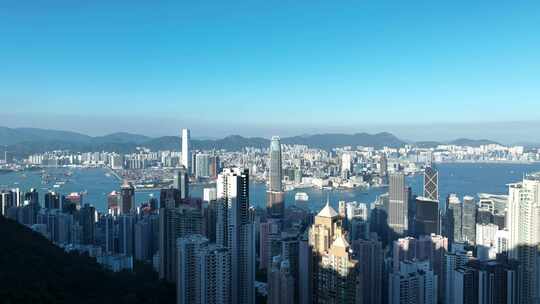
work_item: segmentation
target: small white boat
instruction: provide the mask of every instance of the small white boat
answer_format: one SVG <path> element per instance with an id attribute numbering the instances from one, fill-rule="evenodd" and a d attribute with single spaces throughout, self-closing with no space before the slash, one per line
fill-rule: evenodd
<path id="1" fill-rule="evenodd" d="M 295 195 L 295 201 L 305 202 L 309 200 L 309 197 L 307 193 L 303 192 L 297 192 Z"/>

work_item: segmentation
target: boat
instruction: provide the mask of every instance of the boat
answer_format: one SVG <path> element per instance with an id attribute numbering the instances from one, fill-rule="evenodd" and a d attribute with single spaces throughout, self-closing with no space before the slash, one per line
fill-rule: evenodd
<path id="1" fill-rule="evenodd" d="M 297 192 L 295 195 L 295 201 L 303 202 L 307 202 L 309 199 L 309 197 L 307 193 L 303 192 Z"/>

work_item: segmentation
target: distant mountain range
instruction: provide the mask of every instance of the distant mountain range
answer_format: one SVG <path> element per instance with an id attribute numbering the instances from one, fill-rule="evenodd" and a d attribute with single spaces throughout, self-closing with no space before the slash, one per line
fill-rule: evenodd
<path id="1" fill-rule="evenodd" d="M 76 132 L 30 128 L 16 128 L 0 127 L 0 151 L 6 149 L 16 156 L 25 156 L 30 154 L 54 150 L 89 151 L 113 151 L 121 153 L 127 153 L 135 151 L 137 147 L 143 146 L 155 150 L 179 150 L 180 144 L 180 138 L 176 136 L 150 137 L 141 135 L 122 132 L 101 136 L 94 137 Z M 348 134 L 341 133 L 306 135 L 281 138 L 282 144 L 300 144 L 315 148 L 329 150 L 335 147 L 352 146 L 370 146 L 378 148 L 385 147 L 400 147 L 406 144 L 411 144 L 423 147 L 433 147 L 444 143 L 435 141 L 409 142 L 398 138 L 392 134 L 385 132 L 373 134 L 364 133 Z M 225 149 L 231 151 L 237 151 L 247 147 L 265 148 L 269 146 L 270 140 L 262 137 L 244 137 L 237 135 L 233 135 L 220 139 L 191 139 L 193 149 L 207 150 L 214 149 Z M 459 145 L 476 146 L 497 142 L 487 140 L 475 140 L 462 138 L 445 143 Z"/>

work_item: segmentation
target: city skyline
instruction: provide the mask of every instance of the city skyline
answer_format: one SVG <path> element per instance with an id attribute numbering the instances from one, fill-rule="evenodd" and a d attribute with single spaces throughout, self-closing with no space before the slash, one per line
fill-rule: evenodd
<path id="1" fill-rule="evenodd" d="M 495 140 L 526 139 L 540 141 L 509 127 L 516 122 L 533 122 L 539 131 L 539 113 L 533 110 L 540 96 L 537 84 L 538 57 L 540 46 L 532 30 L 540 25 L 536 14 L 538 7 L 536 3 L 502 4 L 453 2 L 448 4 L 410 3 L 399 5 L 388 2 L 347 6 L 319 2 L 279 4 L 260 3 L 198 4 L 153 4 L 95 1 L 90 4 L 73 4 L 33 6 L 21 3 L 3 4 L 0 31 L 5 43 L 0 61 L 4 71 L 0 77 L 0 105 L 24 104 L 24 111 L 15 108 L 0 116 L 9 125 L 18 125 L 29 119 L 34 127 L 71 128 L 93 134 L 107 133 L 120 124 L 128 131 L 140 133 L 143 129 L 158 135 L 173 134 L 177 125 L 189 125 L 203 136 L 211 136 L 216 132 L 254 136 L 284 135 L 343 130 L 372 131 L 373 125 L 383 132 L 409 125 L 409 130 L 398 136 L 421 140 L 454 137 L 447 129 L 449 124 L 476 137 L 469 125 L 488 124 L 482 132 L 502 133 Z M 242 122 L 236 122 L 229 117 L 243 116 Z M 495 132 L 491 124 L 502 124 Z M 425 126 L 439 125 L 436 131 Z"/>

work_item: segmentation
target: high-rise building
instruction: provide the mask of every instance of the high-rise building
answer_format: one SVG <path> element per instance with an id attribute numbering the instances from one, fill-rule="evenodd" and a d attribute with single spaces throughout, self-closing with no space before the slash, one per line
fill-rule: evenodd
<path id="1" fill-rule="evenodd" d="M 415 204 L 416 204 L 415 213 L 415 217 L 414 224 L 415 222 L 414 233 L 418 236 L 423 235 L 440 234 L 439 227 L 439 202 L 426 197 L 416 197 Z"/>
<path id="2" fill-rule="evenodd" d="M 358 261 L 354 260 L 352 256 L 352 252 L 348 243 L 342 234 L 341 230 L 337 230 L 335 238 L 329 249 L 321 255 L 317 271 L 316 286 L 316 291 L 317 303 L 325 304 L 336 303 L 357 303 L 357 289 Z"/>
<path id="3" fill-rule="evenodd" d="M 453 303 L 478 303 L 501 304 L 506 304 L 529 303 L 522 300 L 524 299 L 519 300 L 519 295 L 518 290 L 520 285 L 518 277 L 518 268 L 517 263 L 507 261 L 493 260 L 487 261 L 471 260 L 464 266 L 460 266 L 454 270 L 453 281 L 454 285 L 453 292 Z"/>
<path id="4" fill-rule="evenodd" d="M 121 187 L 120 196 L 120 200 L 119 209 L 120 213 L 129 213 L 133 211 L 135 206 L 135 190 L 132 184 L 127 182 L 127 180 L 126 179 Z"/>
<path id="5" fill-rule="evenodd" d="M 179 194 L 181 199 L 187 199 L 189 196 L 189 177 L 186 168 L 182 167 L 178 169 L 174 176 L 173 187 L 173 188 L 179 190 Z"/>
<path id="6" fill-rule="evenodd" d="M 59 194 L 55 192 L 49 191 L 49 192 L 45 194 L 44 201 L 46 210 L 47 209 L 60 209 L 60 196 Z"/>
<path id="7" fill-rule="evenodd" d="M 226 304 L 231 303 L 231 272 L 230 274 L 231 266 L 230 262 L 231 258 L 228 249 L 214 244 L 210 244 L 203 249 L 199 254 L 198 263 L 200 271 L 204 274 L 201 278 L 201 285 L 200 289 L 201 293 L 201 304 Z"/>
<path id="8" fill-rule="evenodd" d="M 153 230 L 152 223 L 150 217 L 146 217 L 138 221 L 134 226 L 134 255 L 135 259 L 145 261 L 151 261 L 153 254 Z"/>
<path id="9" fill-rule="evenodd" d="M 463 240 L 471 244 L 475 244 L 476 232 L 475 233 L 476 225 L 476 204 L 474 198 L 471 196 L 463 196 L 463 204 L 462 208 L 463 212 L 462 217 L 462 232 Z"/>
<path id="10" fill-rule="evenodd" d="M 407 261 L 400 262 L 398 270 L 390 274 L 389 280 L 388 295 L 388 304 L 407 304 L 411 303 L 420 304 L 433 304 L 437 303 L 437 283 L 438 277 L 430 268 L 429 261 Z"/>
<path id="11" fill-rule="evenodd" d="M 159 219 L 159 248 L 160 268 L 159 272 L 160 278 L 164 279 L 170 282 L 175 282 L 177 273 L 176 260 L 176 239 L 192 234 L 201 234 L 203 221 L 202 218 L 202 213 L 199 208 L 191 207 L 186 205 L 174 206 L 174 201 L 167 201 L 160 206 Z"/>
<path id="12" fill-rule="evenodd" d="M 95 238 L 95 217 L 96 212 L 94 207 L 86 203 L 80 210 L 79 217 L 79 222 L 82 227 L 82 238 L 81 242 L 86 245 L 90 245 L 94 244 Z"/>
<path id="13" fill-rule="evenodd" d="M 268 304 L 291 304 L 296 303 L 294 299 L 295 289 L 294 278 L 291 273 L 289 260 L 283 259 L 281 255 L 273 256 L 268 272 Z"/>
<path id="14" fill-rule="evenodd" d="M 540 259 L 538 249 L 540 245 L 540 233 L 538 229 L 540 225 L 540 179 L 538 176 L 527 176 L 522 182 L 511 184 L 509 186 L 508 215 L 507 213 L 508 227 L 510 236 L 509 243 L 509 257 L 518 261 L 520 264 L 519 273 L 519 293 L 520 303 L 527 304 L 537 303 L 540 296 L 540 291 L 538 286 L 540 285 Z"/>
<path id="15" fill-rule="evenodd" d="M 400 173 L 390 174 L 389 181 L 389 195 L 388 218 L 388 225 L 393 232 L 398 235 L 402 235 L 408 231 L 408 213 L 409 193 L 405 183 L 405 176 Z"/>
<path id="16" fill-rule="evenodd" d="M 199 267 L 197 259 L 201 251 L 208 243 L 207 239 L 200 235 L 190 235 L 180 238 L 178 238 L 176 243 L 177 249 L 177 278 L 176 282 L 177 290 L 177 304 L 202 304 L 201 297 L 201 290 L 200 290 L 203 274 Z"/>
<path id="17" fill-rule="evenodd" d="M 272 217 L 282 218 L 284 214 L 284 201 L 285 197 L 282 184 L 282 160 L 280 138 L 276 136 L 273 136 L 271 141 L 270 148 L 269 178 L 267 192 L 267 207 L 269 215 Z"/>
<path id="18" fill-rule="evenodd" d="M 210 157 L 208 154 L 204 153 L 197 153 L 195 158 L 196 162 L 195 169 L 196 167 L 195 173 L 195 177 L 198 178 L 209 178 L 210 176 Z"/>
<path id="19" fill-rule="evenodd" d="M 299 266 L 298 285 L 299 287 L 297 291 L 298 295 L 298 303 L 303 304 L 313 304 L 313 260 L 313 249 L 309 242 L 309 239 L 304 234 L 299 242 Z"/>
<path id="20" fill-rule="evenodd" d="M 434 166 L 433 165 L 429 165 L 425 167 L 424 172 L 424 191 L 423 196 L 431 200 L 435 201 L 439 201 L 438 180 L 438 172 Z"/>
<path id="21" fill-rule="evenodd" d="M 219 244 L 226 244 L 231 254 L 231 293 L 232 303 L 251 304 L 255 302 L 255 291 L 254 287 L 255 277 L 255 231 L 250 217 L 249 190 L 249 172 L 247 169 L 231 168 L 227 168 L 218 176 L 217 185 L 217 189 L 218 199 L 226 209 L 225 215 L 218 207 L 218 226 L 216 239 Z"/>
<path id="22" fill-rule="evenodd" d="M 454 292 L 455 281 L 454 274 L 455 274 L 454 270 L 458 268 L 467 264 L 473 257 L 472 251 L 467 251 L 456 248 L 454 248 L 452 252 L 447 252 L 445 255 L 445 268 L 443 277 L 444 283 L 444 291 L 441 290 L 440 293 L 444 293 L 444 303 L 461 303 L 454 299 L 455 291 Z"/>
<path id="23" fill-rule="evenodd" d="M 383 263 L 383 251 L 381 242 L 374 239 L 368 240 L 358 239 L 352 242 L 353 251 L 355 254 L 355 258 L 358 262 L 358 266 L 359 270 L 358 277 L 359 291 L 358 304 L 382 303 Z"/>
<path id="24" fill-rule="evenodd" d="M 450 194 L 447 199 L 446 206 L 445 221 L 444 225 L 445 235 L 449 238 L 450 244 L 463 242 L 462 231 L 462 213 L 463 215 L 462 205 L 460 200 L 456 194 Z"/>
<path id="25" fill-rule="evenodd" d="M 118 216 L 118 253 L 128 256 L 134 256 L 134 244 L 135 216 L 131 214 L 122 214 Z"/>
<path id="26" fill-rule="evenodd" d="M 188 129 L 182 129 L 182 133 L 181 140 L 182 138 L 181 157 L 181 163 L 184 167 L 189 173 L 190 165 L 189 167 L 190 157 L 190 150 L 189 152 L 190 146 L 190 130 Z"/>
<path id="27" fill-rule="evenodd" d="M 13 192 L 9 190 L 2 190 L 0 193 L 0 215 L 6 216 L 7 214 L 7 210 L 12 207 L 16 207 L 15 206 L 16 203 L 14 195 L 15 196 Z"/>

